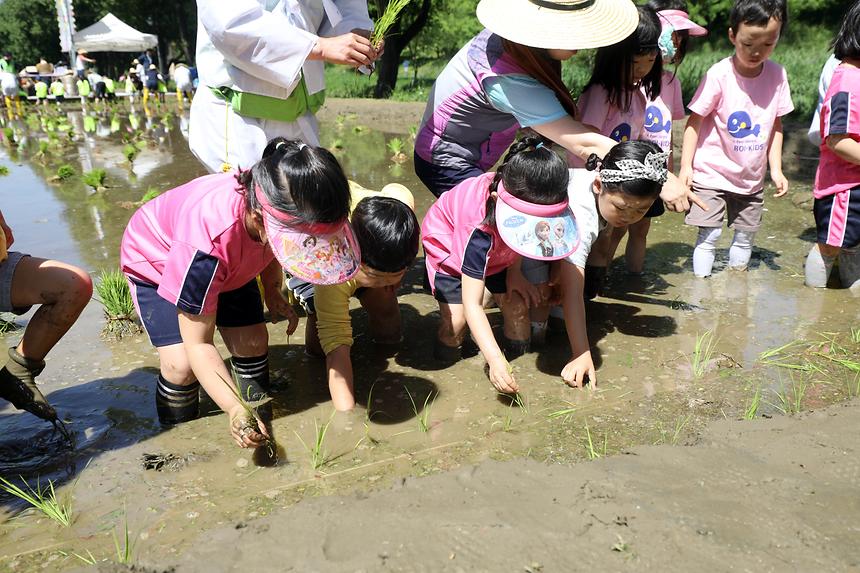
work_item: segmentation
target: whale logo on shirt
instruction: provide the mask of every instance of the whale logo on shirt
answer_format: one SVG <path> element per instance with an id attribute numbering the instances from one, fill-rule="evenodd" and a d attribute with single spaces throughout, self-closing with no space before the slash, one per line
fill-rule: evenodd
<path id="1" fill-rule="evenodd" d="M 727 122 L 727 131 L 736 138 L 743 138 L 751 135 L 758 136 L 761 128 L 760 124 L 753 125 L 752 119 L 748 113 L 744 111 L 737 111 L 730 115 Z"/>
<path id="2" fill-rule="evenodd" d="M 650 133 L 670 132 L 672 123 L 671 120 L 664 121 L 661 110 L 655 106 L 647 106 L 646 111 L 644 129 Z"/>
<path id="3" fill-rule="evenodd" d="M 632 130 L 630 125 L 626 123 L 621 123 L 613 129 L 609 136 L 612 139 L 618 142 L 622 142 L 630 140 L 631 136 Z"/>

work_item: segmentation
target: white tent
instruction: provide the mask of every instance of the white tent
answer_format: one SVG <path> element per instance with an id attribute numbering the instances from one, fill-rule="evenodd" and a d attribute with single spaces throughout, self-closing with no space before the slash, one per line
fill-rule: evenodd
<path id="1" fill-rule="evenodd" d="M 75 48 L 85 50 L 89 52 L 109 51 L 128 52 L 136 52 L 157 46 L 157 35 L 143 33 L 124 23 L 112 14 L 108 13 L 100 20 L 94 24 L 74 34 L 73 39 Z"/>

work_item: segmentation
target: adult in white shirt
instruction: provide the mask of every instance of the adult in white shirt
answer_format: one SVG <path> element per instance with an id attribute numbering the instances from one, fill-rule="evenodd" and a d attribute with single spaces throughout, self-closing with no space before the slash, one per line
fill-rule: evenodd
<path id="1" fill-rule="evenodd" d="M 259 159 L 268 140 L 276 136 L 298 139 L 312 145 L 318 145 L 318 127 L 314 114 L 324 99 L 324 62 L 358 67 L 372 63 L 378 56 L 366 36 L 372 25 L 365 0 L 232 0 L 228 3 L 214 0 L 198 0 L 198 33 L 196 61 L 200 84 L 191 108 L 189 145 L 192 151 L 211 173 L 237 167 L 249 167 Z"/>

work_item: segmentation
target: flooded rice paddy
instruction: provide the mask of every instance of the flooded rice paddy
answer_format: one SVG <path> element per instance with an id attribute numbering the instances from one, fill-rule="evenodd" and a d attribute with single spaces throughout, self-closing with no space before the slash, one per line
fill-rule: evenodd
<path id="1" fill-rule="evenodd" d="M 436 301 L 422 291 L 421 260 L 408 273 L 400 298 L 405 340 L 397 352 L 387 354 L 371 344 L 363 312 L 355 310 L 354 364 L 359 407 L 352 413 L 334 413 L 328 397 L 324 363 L 303 353 L 303 327 L 288 338 L 282 325 L 269 325 L 275 412 L 274 429 L 284 454 L 277 468 L 255 468 L 250 453 L 234 447 L 224 418 L 210 402 L 211 414 L 169 430 L 160 429 L 153 404 L 158 357 L 142 333 L 116 341 L 102 338 L 103 310 L 95 299 L 51 354 L 39 383 L 76 438 L 73 449 L 45 423 L 0 403 L 0 477 L 44 484 L 53 479 L 58 495 L 72 500 L 73 525 L 65 529 L 8 496 L 0 496 L 0 570 L 56 570 L 122 561 L 125 533 L 129 532 L 130 561 L 163 567 L 174 564 L 209 530 L 233 526 L 240 529 L 305 498 L 382 489 L 405 477 L 433 474 L 489 459 L 563 464 L 617 454 L 637 444 L 693 444 L 708 421 L 790 415 L 851 398 L 860 392 L 860 299 L 841 289 L 811 290 L 802 286 L 803 260 L 815 237 L 809 200 L 814 153 L 792 137 L 786 151 L 795 198 L 768 199 L 749 273 L 726 270 L 728 242 L 724 236 L 713 278 L 694 279 L 690 261 L 694 234 L 678 215 L 668 214 L 653 221 L 644 276 L 630 277 L 618 257 L 603 295 L 586 307 L 599 384 L 595 391 L 570 389 L 558 375 L 569 354 L 564 334 L 551 335 L 545 348 L 512 363 L 523 391 L 516 402 L 496 395 L 483 373 L 480 355 L 444 369 L 433 363 L 431 350 L 438 318 Z M 93 274 L 118 267 L 119 243 L 128 219 L 148 190 L 167 190 L 205 172 L 187 148 L 188 110 L 172 104 L 146 110 L 123 103 L 108 109 L 28 108 L 26 117 L 5 118 L 0 162 L 9 172 L 0 178 L 0 206 L 15 235 L 15 249 L 80 265 Z M 414 176 L 410 161 L 393 161 L 400 144 L 411 158 L 411 128 L 417 125 L 422 107 L 335 100 L 323 113 L 322 142 L 340 158 L 348 177 L 371 189 L 396 180 L 414 191 L 420 216 L 433 198 Z M 93 189 L 80 176 L 96 168 L 107 171 L 102 188 Z M 328 427 L 314 467 L 310 446 L 323 425 Z M 149 453 L 165 463 L 146 470 L 141 460 Z M 3 334 L 6 345 L 14 345 L 20 332 Z M 4 318 L 24 326 L 28 315 Z"/>

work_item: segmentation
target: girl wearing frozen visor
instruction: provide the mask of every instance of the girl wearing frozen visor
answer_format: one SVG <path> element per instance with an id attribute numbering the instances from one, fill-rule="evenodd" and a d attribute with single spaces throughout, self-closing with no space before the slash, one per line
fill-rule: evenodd
<path id="1" fill-rule="evenodd" d="M 441 320 L 434 354 L 438 360 L 451 361 L 458 360 L 467 325 L 488 364 L 490 380 L 499 392 L 512 393 L 519 390 L 508 361 L 526 352 L 529 342 L 528 308 L 518 293 L 506 295 L 506 270 L 521 256 L 550 261 L 567 257 L 576 249 L 579 242 L 577 226 L 569 207 L 567 194 L 568 170 L 564 161 L 538 138 L 528 137 L 514 144 L 497 172 L 484 174 L 464 181 L 443 195 L 428 211 L 422 224 L 422 239 L 429 281 L 434 295 L 440 306 Z M 499 348 L 483 308 L 484 287 L 492 293 L 504 319 L 504 352 Z"/>
<path id="2" fill-rule="evenodd" d="M 161 424 L 186 422 L 199 416 L 199 385 L 229 417 L 231 435 L 240 447 L 260 447 L 270 429 L 271 403 L 257 408 L 261 420 L 250 420 L 230 386 L 232 378 L 212 340 L 217 327 L 232 358 L 232 365 L 240 396 L 252 402 L 265 401 L 269 382 L 268 339 L 257 275 L 262 279 L 266 305 L 274 322 L 281 317 L 288 319 L 288 333 L 294 332 L 299 319 L 280 293 L 283 270 L 317 284 L 339 283 L 354 277 L 359 268 L 360 257 L 348 220 L 350 197 L 348 182 L 338 162 L 327 150 L 276 137 L 266 146 L 262 158 L 250 170 L 204 176 L 169 191 L 142 206 L 130 219 L 121 244 L 121 266 L 129 281 L 138 313 L 160 360 L 155 403 Z"/>

